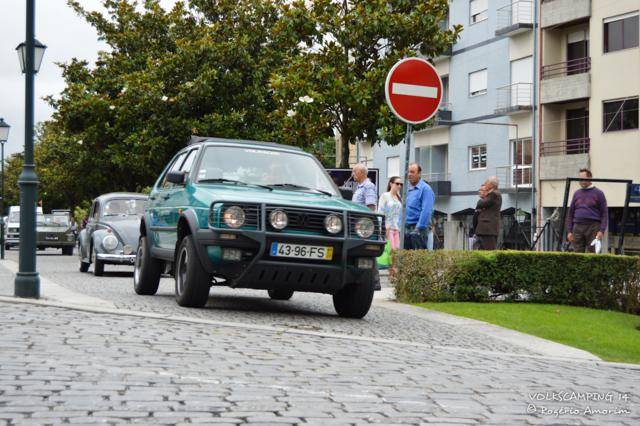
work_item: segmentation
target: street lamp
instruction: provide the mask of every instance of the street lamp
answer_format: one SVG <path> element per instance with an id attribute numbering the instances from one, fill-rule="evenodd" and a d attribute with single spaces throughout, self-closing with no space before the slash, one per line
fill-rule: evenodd
<path id="1" fill-rule="evenodd" d="M 38 72 L 45 52 L 46 46 L 44 45 L 36 39 L 34 39 L 35 58 L 34 59 L 34 73 Z M 25 73 L 26 67 L 27 47 L 27 43 L 23 42 L 18 45 L 15 50 L 17 51 L 21 69 L 23 74 Z"/>
<path id="2" fill-rule="evenodd" d="M 19 270 L 16 276 L 14 286 L 14 293 L 16 297 L 40 298 L 40 279 L 36 269 L 36 195 L 38 183 L 34 161 L 34 144 L 33 140 L 34 126 L 34 74 L 38 72 L 44 52 L 45 46 L 35 40 L 35 0 L 26 0 L 26 41 L 17 47 L 18 54 L 22 71 L 25 75 L 25 135 L 23 168 L 18 180 L 20 188 L 20 217 Z"/>
<path id="3" fill-rule="evenodd" d="M 0 156 L 1 160 L 1 171 L 2 177 L 0 201 L 0 259 L 4 260 L 5 256 L 5 234 L 4 211 L 4 183 L 5 179 L 4 166 L 4 145 L 7 141 L 9 136 L 10 126 L 5 122 L 3 118 L 0 118 L 0 142 L 1 152 Z"/>

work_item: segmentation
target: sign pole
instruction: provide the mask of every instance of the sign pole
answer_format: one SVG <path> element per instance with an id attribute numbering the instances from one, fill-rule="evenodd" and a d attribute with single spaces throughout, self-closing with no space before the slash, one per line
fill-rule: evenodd
<path id="1" fill-rule="evenodd" d="M 412 124 L 407 123 L 405 138 L 405 142 L 406 148 L 403 175 L 402 204 L 401 226 L 400 229 L 400 248 L 401 250 L 405 248 L 405 238 L 407 198 L 408 184 L 408 169 L 410 161 L 410 145 L 412 133 Z"/>

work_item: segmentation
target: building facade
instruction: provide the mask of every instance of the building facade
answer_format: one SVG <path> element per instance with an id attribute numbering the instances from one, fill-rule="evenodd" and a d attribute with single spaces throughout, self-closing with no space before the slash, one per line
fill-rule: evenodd
<path id="1" fill-rule="evenodd" d="M 566 177 L 576 177 L 579 169 L 583 167 L 591 168 L 595 178 L 629 179 L 640 183 L 640 139 L 638 101 L 640 93 L 640 40 L 639 17 L 640 1 L 636 0 L 548 0 L 541 3 L 540 16 L 541 64 L 540 87 L 540 187 L 538 203 L 543 208 L 539 224 L 543 225 L 563 203 Z M 597 184 L 607 195 L 609 210 L 609 247 L 616 246 L 619 234 L 626 188 L 623 184 Z M 630 251 L 640 251 L 640 210 L 637 206 L 630 209 L 625 247 Z"/>
<path id="2" fill-rule="evenodd" d="M 478 199 L 477 191 L 486 178 L 493 175 L 498 176 L 503 196 L 503 247 L 522 247 L 530 234 L 530 223 L 516 223 L 514 213 L 519 210 L 522 218 L 528 218 L 532 209 L 532 170 L 533 152 L 532 135 L 535 130 L 533 116 L 533 71 L 534 3 L 529 1 L 452 0 L 450 4 L 449 24 L 461 24 L 464 28 L 458 41 L 447 54 L 433 60 L 443 82 L 443 102 L 435 125 L 415 132 L 410 157 L 422 166 L 423 176 L 437 193 L 436 212 L 441 222 L 446 220 L 455 235 L 447 245 L 456 248 L 464 247 L 474 208 Z M 403 174 L 405 145 L 390 147 L 383 144 L 372 148 L 373 166 L 380 169 L 382 178 Z M 444 231 L 441 223 L 440 234 Z"/>

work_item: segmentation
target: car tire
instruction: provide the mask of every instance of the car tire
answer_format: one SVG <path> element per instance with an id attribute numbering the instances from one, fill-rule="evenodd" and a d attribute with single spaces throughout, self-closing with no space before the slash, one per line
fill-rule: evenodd
<path id="1" fill-rule="evenodd" d="M 181 242 L 176 256 L 175 273 L 175 289 L 176 301 L 180 306 L 189 307 L 204 307 L 208 301 L 211 277 L 202 266 L 197 256 L 195 245 L 192 236 L 188 234 Z"/>
<path id="2" fill-rule="evenodd" d="M 348 284 L 341 290 L 337 293 L 333 295 L 333 303 L 336 311 L 340 317 L 349 318 L 355 318 L 359 319 L 364 317 L 368 312 L 372 304 L 374 293 L 374 284 L 373 280 L 367 283 L 352 283 Z"/>
<path id="3" fill-rule="evenodd" d="M 74 247 L 72 246 L 67 246 L 62 248 L 62 253 L 63 255 L 72 256 L 74 251 Z"/>
<path id="4" fill-rule="evenodd" d="M 144 236 L 140 236 L 139 243 L 134 268 L 134 291 L 139 295 L 155 295 L 158 289 L 163 267 L 163 262 L 151 256 L 148 238 Z"/>
<path id="5" fill-rule="evenodd" d="M 103 276 L 104 272 L 104 265 L 105 265 L 103 261 L 98 259 L 97 255 L 94 251 L 94 275 L 97 276 Z"/>
<path id="6" fill-rule="evenodd" d="M 5 245 L 5 250 L 8 251 L 9 251 L 11 246 L 7 245 Z"/>
<path id="7" fill-rule="evenodd" d="M 276 300 L 281 300 L 285 301 L 291 299 L 292 295 L 293 297 L 294 292 L 293 290 L 275 289 L 270 289 L 272 290 L 268 290 L 268 294 L 271 299 Z"/>

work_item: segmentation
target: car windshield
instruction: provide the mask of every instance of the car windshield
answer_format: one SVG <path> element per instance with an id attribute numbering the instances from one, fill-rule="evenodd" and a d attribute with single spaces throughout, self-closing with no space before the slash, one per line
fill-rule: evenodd
<path id="1" fill-rule="evenodd" d="M 38 212 L 36 220 L 37 226 L 46 226 L 47 224 L 47 220 L 48 218 L 43 214 Z"/>
<path id="2" fill-rule="evenodd" d="M 303 154 L 266 149 L 243 147 L 211 146 L 206 149 L 199 167 L 197 176 L 198 182 L 211 181 L 227 181 L 228 183 L 272 186 L 294 190 L 312 190 L 329 193 L 331 195 L 339 195 L 337 189 L 324 170 L 314 158 Z"/>
<path id="3" fill-rule="evenodd" d="M 69 227 L 69 217 L 67 216 L 48 214 L 40 214 L 40 212 L 37 216 L 37 226 L 58 227 Z"/>
<path id="4" fill-rule="evenodd" d="M 140 216 L 144 214 L 144 211 L 146 200 L 142 199 L 114 199 L 106 202 L 103 212 L 103 217 L 112 216 Z"/>
<path id="5" fill-rule="evenodd" d="M 9 216 L 8 222 L 12 222 L 12 223 L 21 221 L 20 220 L 20 213 L 17 211 L 13 211 L 15 212 L 11 212 L 11 213 Z"/>

